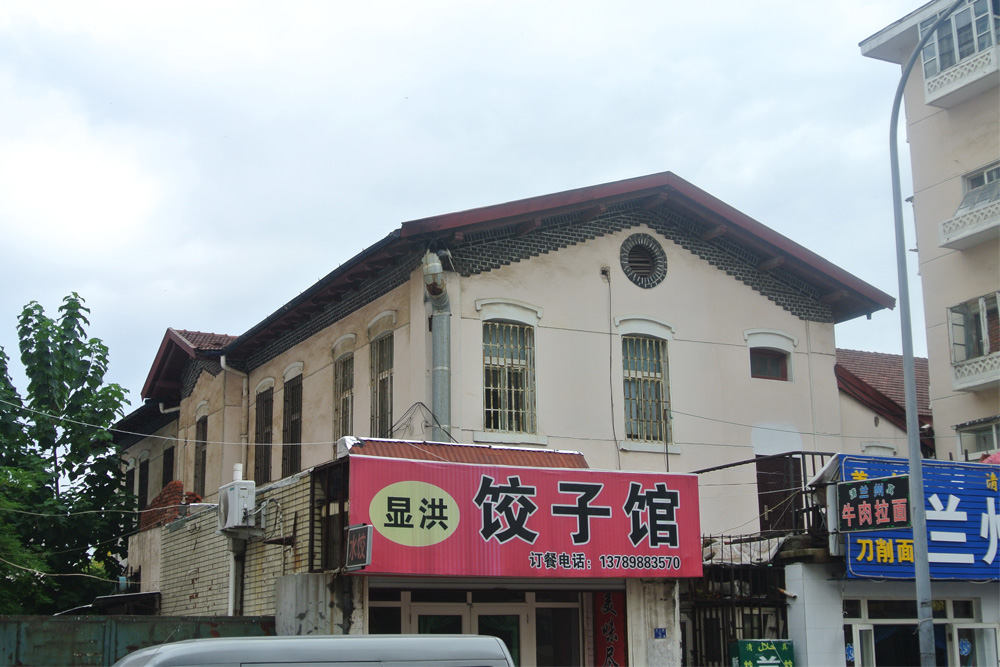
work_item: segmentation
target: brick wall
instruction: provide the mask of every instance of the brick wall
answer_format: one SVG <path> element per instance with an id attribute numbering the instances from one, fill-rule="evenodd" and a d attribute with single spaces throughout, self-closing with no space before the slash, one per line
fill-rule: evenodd
<path id="1" fill-rule="evenodd" d="M 208 507 L 194 515 L 180 519 L 162 528 L 162 551 L 160 581 L 162 615 L 191 616 L 225 615 L 227 611 L 229 579 L 228 538 L 217 534 L 217 512 L 213 507 Z"/>
<path id="2" fill-rule="evenodd" d="M 198 503 L 202 499 L 192 492 L 184 493 L 182 481 L 176 480 L 167 484 L 163 489 L 153 500 L 147 509 L 142 512 L 139 527 L 140 532 L 170 523 L 179 516 L 181 504 Z"/>
<path id="3" fill-rule="evenodd" d="M 244 615 L 275 614 L 275 582 L 280 575 L 309 572 L 309 536 L 311 470 L 300 475 L 259 490 L 256 499 L 258 509 L 262 507 L 266 523 L 264 536 L 252 539 L 247 546 L 244 574 L 244 602 L 243 611 Z"/>

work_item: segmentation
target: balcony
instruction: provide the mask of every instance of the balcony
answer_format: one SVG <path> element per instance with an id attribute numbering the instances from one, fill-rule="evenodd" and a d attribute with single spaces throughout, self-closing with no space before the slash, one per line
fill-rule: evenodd
<path id="1" fill-rule="evenodd" d="M 952 384 L 954 391 L 981 391 L 1000 386 L 1000 351 L 985 356 L 977 357 L 952 364 L 953 377 Z"/>
<path id="2" fill-rule="evenodd" d="M 963 250 L 1000 237 L 1000 200 L 988 205 L 963 212 L 941 223 L 939 227 L 939 247 L 958 250 Z"/>
<path id="3" fill-rule="evenodd" d="M 961 61 L 936 75 L 925 79 L 925 102 L 929 105 L 945 108 L 950 108 L 1000 85 L 1000 46 L 994 46 Z"/>

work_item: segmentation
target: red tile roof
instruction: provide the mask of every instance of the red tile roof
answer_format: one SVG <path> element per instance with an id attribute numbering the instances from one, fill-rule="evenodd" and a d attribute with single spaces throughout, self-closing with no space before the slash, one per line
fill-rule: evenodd
<path id="1" fill-rule="evenodd" d="M 350 447 L 349 454 L 353 456 L 373 456 L 405 459 L 522 467 L 569 468 L 589 468 L 584 456 L 579 452 L 504 446 L 418 442 L 414 441 L 370 439 L 360 439 Z"/>
<path id="2" fill-rule="evenodd" d="M 237 336 L 233 336 L 222 334 L 210 333 L 177 329 L 172 330 L 196 351 L 219 351 L 224 349 L 228 345 L 237 339 Z"/>
<path id="3" fill-rule="evenodd" d="M 901 355 L 842 349 L 836 349 L 837 364 L 900 406 L 905 408 L 905 396 L 903 380 L 903 359 Z M 918 415 L 930 417 L 928 363 L 926 358 L 915 358 L 915 372 Z"/>

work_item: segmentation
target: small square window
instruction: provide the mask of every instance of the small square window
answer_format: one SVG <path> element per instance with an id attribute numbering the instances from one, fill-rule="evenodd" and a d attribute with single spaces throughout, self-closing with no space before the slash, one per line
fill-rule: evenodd
<path id="1" fill-rule="evenodd" d="M 755 378 L 788 381 L 788 373 L 787 354 L 781 351 L 759 348 L 751 348 L 750 353 L 751 377 Z"/>

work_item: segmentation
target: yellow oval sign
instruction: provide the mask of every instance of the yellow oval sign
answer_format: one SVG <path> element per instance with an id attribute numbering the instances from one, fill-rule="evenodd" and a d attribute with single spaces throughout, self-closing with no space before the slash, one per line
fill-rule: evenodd
<path id="1" fill-rule="evenodd" d="M 400 545 L 418 547 L 434 545 L 446 539 L 454 533 L 459 523 L 460 515 L 457 503 L 445 490 L 425 482 L 415 481 L 396 482 L 382 489 L 374 496 L 369 508 L 369 515 L 375 529 L 383 536 Z"/>

